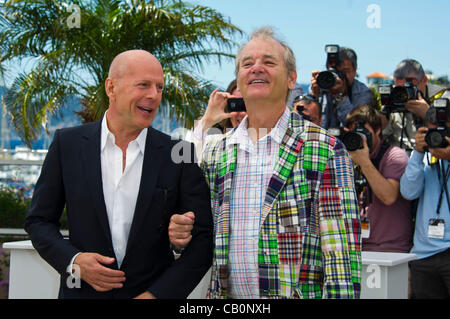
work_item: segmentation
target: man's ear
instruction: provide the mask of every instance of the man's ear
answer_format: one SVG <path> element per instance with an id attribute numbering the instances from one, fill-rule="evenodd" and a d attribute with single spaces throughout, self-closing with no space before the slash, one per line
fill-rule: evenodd
<path id="1" fill-rule="evenodd" d="M 115 89 L 113 80 L 111 78 L 107 78 L 105 82 L 105 90 L 107 95 L 110 99 L 114 97 L 114 89 Z"/>
<path id="2" fill-rule="evenodd" d="M 296 70 L 293 70 L 288 76 L 288 86 L 291 90 L 295 88 L 295 86 L 297 79 L 297 74 Z"/>
<path id="3" fill-rule="evenodd" d="M 420 82 L 421 82 L 420 85 L 421 87 L 425 88 L 428 82 L 428 79 L 426 75 L 424 77 Z M 425 90 L 424 88 L 424 92 L 425 94 Z"/>

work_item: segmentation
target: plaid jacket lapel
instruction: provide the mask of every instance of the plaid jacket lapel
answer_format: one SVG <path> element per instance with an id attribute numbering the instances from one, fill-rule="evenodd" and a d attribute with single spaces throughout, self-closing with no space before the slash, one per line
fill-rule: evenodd
<path id="1" fill-rule="evenodd" d="M 218 217 L 216 225 L 216 250 L 216 257 L 219 264 L 226 265 L 228 260 L 228 244 L 230 221 L 230 207 L 232 183 L 237 161 L 237 144 L 232 145 L 227 147 L 227 145 L 224 138 L 218 155 L 219 159 L 217 162 L 217 178 L 216 182 L 218 195 L 217 198 L 219 207 L 221 207 L 221 211 Z"/>
<path id="2" fill-rule="evenodd" d="M 275 200 L 285 185 L 287 180 L 291 173 L 293 166 L 296 161 L 298 155 L 303 144 L 303 141 L 301 135 L 304 129 L 304 120 L 296 113 L 292 111 L 289 121 L 288 127 L 282 141 L 279 151 L 278 160 L 274 167 L 274 173 L 270 180 L 266 194 L 265 201 L 262 213 L 261 223 L 264 223 L 265 219 L 270 212 L 273 204 Z"/>

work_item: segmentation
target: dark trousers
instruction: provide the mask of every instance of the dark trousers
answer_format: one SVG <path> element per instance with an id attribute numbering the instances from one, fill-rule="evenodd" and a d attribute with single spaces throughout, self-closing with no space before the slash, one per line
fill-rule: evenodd
<path id="1" fill-rule="evenodd" d="M 450 299 L 450 249 L 447 250 L 427 258 L 416 260 L 409 262 L 409 266 L 411 279 L 412 298 L 423 299 Z"/>

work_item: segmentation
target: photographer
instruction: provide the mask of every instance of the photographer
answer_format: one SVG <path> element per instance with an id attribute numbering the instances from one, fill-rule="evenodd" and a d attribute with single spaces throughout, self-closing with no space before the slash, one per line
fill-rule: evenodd
<path id="1" fill-rule="evenodd" d="M 321 126 L 322 109 L 320 103 L 316 100 L 312 96 L 308 94 L 309 95 L 301 95 L 296 97 L 293 102 L 293 110 L 298 113 L 302 114 L 303 118 L 310 121 L 316 125 Z"/>
<path id="2" fill-rule="evenodd" d="M 417 92 L 413 98 L 406 100 L 402 107 L 395 107 L 401 111 L 389 112 L 389 106 L 384 108 L 382 112 L 388 116 L 383 118 L 383 135 L 389 144 L 399 146 L 407 150 L 412 150 L 414 147 L 414 137 L 417 131 L 416 127 L 421 125 L 431 102 L 438 97 L 446 97 L 450 96 L 450 92 L 445 88 L 437 85 L 429 84 L 422 66 L 418 61 L 411 59 L 405 59 L 398 64 L 394 72 L 394 79 L 395 87 L 410 86 L 415 87 Z"/>
<path id="3" fill-rule="evenodd" d="M 415 150 L 413 151 L 404 174 L 401 179 L 400 189 L 403 196 L 411 200 L 419 198 L 418 207 L 416 217 L 412 253 L 416 254 L 418 259 L 409 263 L 410 269 L 412 294 L 414 298 L 450 298 L 450 239 L 449 180 L 450 140 L 449 136 L 450 122 L 450 109 L 448 99 L 439 99 L 434 101 L 433 105 L 426 114 L 427 127 L 419 128 L 415 137 Z M 425 153 L 427 149 L 432 156 L 431 160 Z"/>
<path id="4" fill-rule="evenodd" d="M 229 83 L 229 84 L 225 92 L 222 92 L 217 89 L 212 92 L 204 115 L 196 123 L 193 130 L 189 131 L 184 138 L 187 141 L 194 143 L 197 159 L 200 163 L 202 158 L 204 148 L 206 144 L 220 138 L 228 131 L 238 126 L 248 113 L 240 109 L 239 112 L 231 112 L 227 108 L 227 102 L 229 98 L 243 98 L 238 88 L 236 78 Z"/>
<path id="5" fill-rule="evenodd" d="M 408 252 L 412 245 L 412 220 L 410 212 L 410 202 L 404 199 L 400 194 L 400 179 L 405 169 L 408 159 L 406 152 L 398 147 L 386 145 L 381 138 L 381 118 L 378 111 L 366 104 L 355 108 L 348 115 L 346 119 L 346 127 L 342 139 L 348 150 L 352 160 L 359 168 L 368 185 L 361 193 L 363 212 L 362 226 L 363 230 L 363 251 Z"/>
<path id="6" fill-rule="evenodd" d="M 335 83 L 330 89 L 324 89 L 320 87 L 318 79 L 321 72 L 313 70 L 312 75 L 310 91 L 311 95 L 318 99 L 322 106 L 323 115 L 322 116 L 322 127 L 330 131 L 331 134 L 338 135 L 338 129 L 343 127 L 345 123 L 345 119 L 348 113 L 357 106 L 371 103 L 372 99 L 372 93 L 366 85 L 356 79 L 357 69 L 357 58 L 356 54 L 352 49 L 346 48 L 340 48 L 334 45 L 330 47 L 337 47 L 336 59 L 332 54 L 328 52 L 327 63 L 327 70 L 336 69 L 338 77 L 336 78 Z M 330 45 L 326 47 L 327 51 Z"/>

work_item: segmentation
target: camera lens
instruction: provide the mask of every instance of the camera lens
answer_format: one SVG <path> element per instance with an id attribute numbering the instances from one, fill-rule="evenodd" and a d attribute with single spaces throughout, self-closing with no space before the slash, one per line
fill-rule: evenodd
<path id="1" fill-rule="evenodd" d="M 391 101 L 394 105 L 403 104 L 407 102 L 409 98 L 409 96 L 408 92 L 406 88 L 402 86 L 400 86 L 393 88 L 393 89 L 390 97 Z"/>
<path id="2" fill-rule="evenodd" d="M 333 87 L 335 85 L 336 81 L 336 74 L 330 71 L 323 71 L 321 72 L 320 72 L 317 78 L 317 83 L 321 89 L 329 89 Z"/>
<path id="3" fill-rule="evenodd" d="M 437 130 L 429 130 L 425 137 L 425 140 L 427 144 L 430 148 L 439 148 L 446 147 L 448 144 L 443 133 Z"/>
<path id="4" fill-rule="evenodd" d="M 348 151 L 354 151 L 358 149 L 362 149 L 364 146 L 362 137 L 360 133 L 354 132 L 348 132 L 343 135 L 342 140 L 343 143 L 346 147 Z"/>

